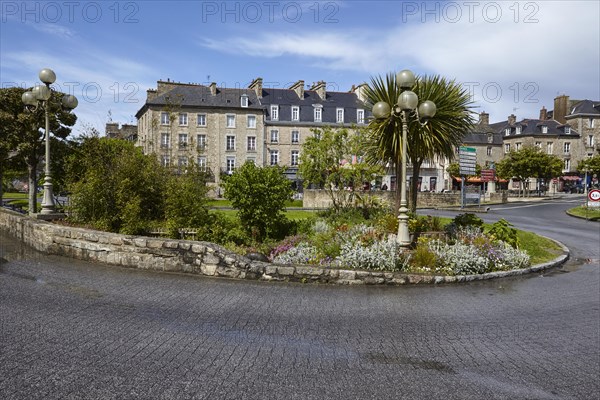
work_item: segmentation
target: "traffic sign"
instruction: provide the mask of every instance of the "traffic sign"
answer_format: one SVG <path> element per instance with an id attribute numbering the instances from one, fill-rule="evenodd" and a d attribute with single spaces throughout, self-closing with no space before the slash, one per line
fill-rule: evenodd
<path id="1" fill-rule="evenodd" d="M 462 146 L 459 149 L 459 163 L 460 175 L 464 176 L 467 175 L 476 175 L 476 148 Z"/>
<path id="2" fill-rule="evenodd" d="M 600 202 L 600 190 L 598 189 L 592 189 L 588 194 L 588 199 L 593 202 Z"/>

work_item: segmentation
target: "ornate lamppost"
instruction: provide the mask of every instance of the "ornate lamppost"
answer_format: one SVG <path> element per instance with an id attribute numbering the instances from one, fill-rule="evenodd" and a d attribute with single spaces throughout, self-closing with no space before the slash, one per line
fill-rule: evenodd
<path id="1" fill-rule="evenodd" d="M 427 100 L 419 104 L 418 96 L 410 90 L 415 84 L 416 80 L 414 73 L 409 70 L 402 70 L 396 74 L 396 83 L 401 91 L 396 104 L 392 106 L 383 101 L 378 102 L 373 106 L 372 111 L 373 116 L 377 119 L 393 118 L 401 120 L 402 126 L 402 141 L 401 166 L 402 182 L 399 178 L 397 183 L 401 185 L 401 195 L 399 213 L 399 220 L 397 240 L 398 245 L 402 247 L 408 247 L 411 243 L 408 226 L 408 213 L 406 193 L 406 179 L 407 145 L 408 123 L 410 118 L 417 119 L 423 126 L 427 123 L 429 119 L 435 115 L 436 111 L 436 105 L 432 101 Z"/>
<path id="2" fill-rule="evenodd" d="M 44 111 L 45 115 L 45 176 L 43 185 L 44 189 L 41 214 L 48 216 L 56 214 L 55 205 L 50 167 L 50 141 L 49 118 L 49 102 L 52 92 L 50 85 L 56 81 L 56 77 L 55 72 L 48 68 L 44 68 L 39 73 L 39 79 L 45 85 L 37 85 L 30 91 L 26 91 L 22 96 L 22 100 L 27 110 L 34 112 L 41 107 Z M 76 97 L 72 95 L 64 95 L 61 102 L 63 107 L 69 111 L 77 107 L 78 101 Z"/>

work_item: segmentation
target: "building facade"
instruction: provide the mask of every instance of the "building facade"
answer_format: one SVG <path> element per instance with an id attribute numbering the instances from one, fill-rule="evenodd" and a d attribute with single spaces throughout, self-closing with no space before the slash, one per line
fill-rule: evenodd
<path id="1" fill-rule="evenodd" d="M 247 88 L 222 88 L 213 83 L 209 85 L 175 83 L 170 81 L 157 81 L 157 89 L 148 90 L 146 102 L 136 115 L 138 122 L 138 132 L 137 143 L 146 154 L 156 154 L 164 166 L 184 167 L 192 160 L 207 171 L 216 185 L 220 184 L 222 174 L 231 174 L 233 170 L 248 161 L 261 165 L 278 165 L 286 167 L 286 173 L 290 179 L 296 180 L 301 148 L 306 138 L 312 135 L 311 129 L 329 126 L 336 128 L 352 128 L 366 124 L 366 108 L 360 99 L 361 87 L 354 88 L 349 92 L 327 92 L 325 82 L 319 82 L 306 89 L 303 81 L 298 81 L 288 89 L 264 88 L 262 78 L 255 78 Z"/>

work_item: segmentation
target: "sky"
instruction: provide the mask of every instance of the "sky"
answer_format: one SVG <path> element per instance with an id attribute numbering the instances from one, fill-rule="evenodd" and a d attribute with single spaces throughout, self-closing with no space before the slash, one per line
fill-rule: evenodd
<path id="1" fill-rule="evenodd" d="M 38 83 L 38 71 L 43 68 L 52 68 L 58 76 L 54 88 L 78 97 L 76 134 L 95 128 L 103 133 L 106 122 L 136 123 L 135 115 L 145 102 L 147 89 L 155 88 L 158 80 L 206 84 L 213 82 L 225 87 L 246 87 L 255 78 L 262 77 L 265 87 L 285 88 L 302 79 L 307 85 L 325 80 L 328 91 L 346 91 L 379 75 L 411 68 L 417 75 L 438 74 L 461 83 L 471 95 L 476 111 L 490 113 L 490 122 L 500 122 L 513 113 L 518 119 L 539 117 L 539 108 L 553 109 L 553 98 L 566 93 L 572 99 L 600 100 L 600 1 L 273 1 L 44 1 L 30 2 L 2 0 L 0 22 L 0 87 L 30 87 Z"/>

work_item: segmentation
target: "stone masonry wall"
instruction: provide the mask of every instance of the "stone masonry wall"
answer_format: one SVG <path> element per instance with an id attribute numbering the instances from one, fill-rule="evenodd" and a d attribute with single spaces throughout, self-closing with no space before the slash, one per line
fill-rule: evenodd
<path id="1" fill-rule="evenodd" d="M 317 282 L 339 284 L 387 284 L 394 285 L 418 283 L 446 283 L 479 280 L 521 274 L 545 269 L 565 262 L 568 257 L 568 251 L 562 256 L 551 262 L 526 269 L 467 276 L 436 276 L 374 271 L 348 270 L 302 265 L 282 265 L 250 260 L 213 243 L 153 238 L 116 234 L 60 225 L 27 217 L 11 211 L 0 209 L 0 229 L 19 239 L 39 251 L 84 260 L 146 270 L 188 273 L 211 276 L 272 281 Z"/>

